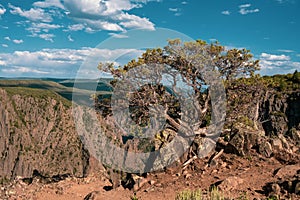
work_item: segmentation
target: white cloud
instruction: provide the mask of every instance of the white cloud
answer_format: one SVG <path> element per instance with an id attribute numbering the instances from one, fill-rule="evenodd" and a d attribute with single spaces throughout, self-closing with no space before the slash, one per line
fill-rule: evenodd
<path id="1" fill-rule="evenodd" d="M 6 11 L 5 7 L 0 4 L 0 18 L 1 20 L 1 15 L 3 15 Z"/>
<path id="2" fill-rule="evenodd" d="M 68 16 L 78 22 L 84 24 L 86 32 L 92 32 L 100 30 L 117 31 L 124 31 L 125 28 L 140 28 L 145 29 L 154 30 L 154 25 L 149 19 L 140 17 L 136 15 L 129 14 L 126 12 L 134 8 L 140 8 L 144 4 L 151 0 L 137 0 L 133 1 L 127 0 L 109 0 L 105 1 L 97 0 L 92 1 L 80 0 L 65 0 L 64 3 L 65 10 L 67 10 Z"/>
<path id="3" fill-rule="evenodd" d="M 13 6 L 13 5 L 9 3 L 8 5 L 11 10 L 10 11 L 11 14 L 18 15 L 26 18 L 32 21 L 53 22 L 51 21 L 53 20 L 50 14 L 46 13 L 43 9 L 39 8 L 32 8 L 29 10 L 23 10 L 19 7 Z"/>
<path id="4" fill-rule="evenodd" d="M 6 26 L 5 26 L 0 25 L 0 28 L 7 29 L 9 28 Z"/>
<path id="5" fill-rule="evenodd" d="M 122 32 L 127 29 L 142 28 L 140 29 L 154 30 L 154 24 L 147 18 L 127 13 L 134 8 L 140 8 L 149 2 L 161 2 L 161 0 L 88 0 L 63 0 L 65 1 L 57 0 L 41 0 L 33 3 L 33 7 L 28 10 L 15 6 L 9 3 L 10 12 L 15 15 L 19 15 L 28 19 L 32 22 L 36 22 L 26 29 L 31 32 L 31 36 L 40 35 L 41 32 L 47 32 L 55 27 L 38 27 L 37 25 L 42 25 L 37 22 L 44 22 L 44 26 L 48 23 L 53 21 L 54 16 L 60 18 L 67 16 L 79 24 L 70 25 L 63 31 L 75 31 L 84 30 L 90 33 L 103 30 Z"/>
<path id="6" fill-rule="evenodd" d="M 74 39 L 70 36 L 72 35 L 68 35 L 68 39 L 70 42 L 74 42 Z"/>
<path id="7" fill-rule="evenodd" d="M 290 2 L 291 3 L 295 3 L 295 1 L 293 0 L 276 0 L 277 2 L 281 4 L 284 3 Z"/>
<path id="8" fill-rule="evenodd" d="M 283 54 L 281 55 L 276 55 L 272 54 L 262 53 L 260 57 L 265 60 L 270 61 L 289 61 L 290 59 L 290 57 Z"/>
<path id="9" fill-rule="evenodd" d="M 6 64 L 6 62 L 2 60 L 0 60 L 0 66 L 5 66 Z"/>
<path id="10" fill-rule="evenodd" d="M 31 36 L 35 36 L 43 32 L 46 33 L 47 33 L 51 30 L 56 29 L 58 29 L 62 27 L 63 26 L 55 24 L 41 23 L 31 23 L 29 27 L 25 29 L 31 33 Z"/>
<path id="11" fill-rule="evenodd" d="M 225 11 L 220 12 L 224 15 L 230 15 L 231 14 L 230 11 L 227 10 Z"/>
<path id="12" fill-rule="evenodd" d="M 11 40 L 9 36 L 5 36 L 7 37 L 4 37 L 4 39 L 10 41 Z"/>
<path id="13" fill-rule="evenodd" d="M 178 8 L 169 8 L 169 11 L 174 12 L 178 12 Z"/>
<path id="14" fill-rule="evenodd" d="M 128 29 L 139 28 L 143 29 L 154 30 L 154 25 L 153 23 L 149 21 L 150 20 L 146 18 L 142 18 L 140 17 L 135 15 L 131 15 L 127 13 L 123 13 L 119 15 L 114 17 L 113 18 L 117 20 L 120 20 L 120 25 Z"/>
<path id="15" fill-rule="evenodd" d="M 87 24 L 88 27 L 85 28 L 88 33 L 87 28 L 91 28 L 89 29 L 93 32 L 99 30 L 116 31 L 124 31 L 124 30 L 121 26 L 116 23 L 114 23 L 106 21 L 99 20 L 87 19 L 77 19 L 78 21 L 82 23 Z"/>
<path id="16" fill-rule="evenodd" d="M 240 5 L 239 8 L 240 8 L 239 13 L 243 15 L 251 14 L 252 13 L 256 13 L 260 11 L 258 8 L 254 9 L 246 9 L 251 7 L 251 4 L 242 4 L 244 5 Z"/>
<path id="17" fill-rule="evenodd" d="M 8 68 L 1 70 L 6 73 L 19 74 L 29 73 L 40 74 L 49 74 L 49 72 L 37 70 L 36 69 L 32 69 L 28 67 L 11 67 L 13 68 Z"/>
<path id="18" fill-rule="evenodd" d="M 243 4 L 238 7 L 240 8 L 246 8 L 251 7 L 251 4 Z"/>
<path id="19" fill-rule="evenodd" d="M 53 37 L 54 39 L 55 35 L 51 33 L 48 33 L 52 30 L 62 28 L 62 26 L 61 25 L 45 23 L 37 23 L 33 22 L 32 24 L 31 22 L 28 28 L 25 29 L 30 32 L 30 37 L 35 37 L 43 39 L 47 41 L 53 42 Z"/>
<path id="20" fill-rule="evenodd" d="M 180 3 L 184 5 L 188 4 L 188 2 L 184 1 Z"/>
<path id="21" fill-rule="evenodd" d="M 46 0 L 44 1 L 40 1 L 33 3 L 34 6 L 44 8 L 53 7 L 57 7 L 63 9 L 64 7 L 61 2 L 60 0 Z"/>
<path id="22" fill-rule="evenodd" d="M 68 26 L 68 30 L 73 31 L 79 31 L 84 29 L 86 27 L 82 24 L 73 24 L 75 25 L 70 25 Z"/>
<path id="23" fill-rule="evenodd" d="M 38 37 L 47 41 L 53 42 L 53 38 L 56 36 L 53 34 L 41 34 L 37 35 Z"/>
<path id="24" fill-rule="evenodd" d="M 2 48 L 3 47 L 7 48 L 9 46 L 6 44 L 2 44 Z"/>
<path id="25" fill-rule="evenodd" d="M 20 44 L 24 42 L 21 38 L 21 40 L 13 39 L 15 40 L 11 40 L 16 44 Z"/>
<path id="26" fill-rule="evenodd" d="M 32 23 L 32 26 L 36 28 L 48 30 L 51 29 L 57 29 L 62 27 L 62 26 L 55 24 L 41 23 Z"/>
<path id="27" fill-rule="evenodd" d="M 16 51 L 12 53 L 0 53 L 0 63 L 1 67 L 0 72 L 2 76 L 22 76 L 22 72 L 26 75 L 32 75 L 36 74 L 36 76 L 48 75 L 49 74 L 54 77 L 64 77 L 67 75 L 71 77 L 75 77 L 78 69 L 86 58 L 90 57 L 90 61 L 81 71 L 86 78 L 93 78 L 99 76 L 99 71 L 97 70 L 97 66 L 99 62 L 112 62 L 118 58 L 122 55 L 129 53 L 135 52 L 136 55 L 140 55 L 141 51 L 133 49 L 119 49 L 111 50 L 107 49 L 87 48 L 80 49 L 45 49 L 38 51 L 31 52 L 29 51 Z"/>
<path id="28" fill-rule="evenodd" d="M 300 71 L 300 62 L 296 62 L 292 61 L 290 57 L 285 55 L 276 55 L 272 54 L 262 53 L 260 56 L 260 61 L 261 71 L 260 69 L 261 74 L 266 75 L 283 74 L 292 73 L 296 70 Z"/>
<path id="29" fill-rule="evenodd" d="M 287 53 L 293 53 L 294 51 L 293 50 L 285 49 L 279 49 L 276 51 Z"/>
<path id="30" fill-rule="evenodd" d="M 124 34 L 123 34 L 109 33 L 109 35 L 115 38 L 128 38 L 128 36 Z"/>

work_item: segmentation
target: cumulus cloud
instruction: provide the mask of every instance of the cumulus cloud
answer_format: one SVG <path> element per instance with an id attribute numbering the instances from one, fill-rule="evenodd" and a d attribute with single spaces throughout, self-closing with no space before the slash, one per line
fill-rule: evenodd
<path id="1" fill-rule="evenodd" d="M 5 7 L 0 4 L 0 18 L 1 20 L 1 15 L 3 15 L 6 11 Z"/>
<path id="2" fill-rule="evenodd" d="M 140 50 L 130 49 L 119 49 L 111 50 L 107 49 L 87 48 L 83 48 L 79 49 L 45 49 L 38 51 L 31 52 L 29 51 L 16 51 L 12 53 L 0 53 L 0 65 L 2 66 L 0 69 L 1 74 L 4 73 L 4 76 L 21 76 L 20 72 L 26 75 L 39 76 L 51 74 L 51 76 L 60 77 L 65 77 L 67 73 L 67 75 L 71 77 L 75 77 L 78 70 L 85 59 L 89 57 L 90 62 L 86 65 L 84 69 L 79 72 L 85 73 L 81 75 L 78 75 L 87 78 L 93 78 L 99 75 L 99 71 L 97 70 L 97 66 L 99 62 L 112 62 L 122 55 L 125 55 L 129 52 L 135 52 L 135 55 L 141 55 L 142 52 Z"/>
<path id="3" fill-rule="evenodd" d="M 224 15 L 230 15 L 231 14 L 230 11 L 227 10 L 220 12 Z"/>
<path id="4" fill-rule="evenodd" d="M 21 38 L 21 40 L 15 39 L 13 40 L 12 41 L 16 44 L 20 44 L 24 42 Z"/>
<path id="5" fill-rule="evenodd" d="M 64 9 L 64 7 L 62 3 L 61 4 L 61 0 L 46 0 L 44 1 L 40 1 L 33 3 L 34 6 L 44 8 L 53 7 L 57 7 L 63 9 Z"/>
<path id="6" fill-rule="evenodd" d="M 290 57 L 283 54 L 281 55 L 276 55 L 272 54 L 262 53 L 260 57 L 265 60 L 270 61 L 286 61 L 290 60 Z"/>
<path id="7" fill-rule="evenodd" d="M 2 44 L 2 48 L 3 47 L 7 48 L 9 46 L 6 44 Z"/>
<path id="8" fill-rule="evenodd" d="M 8 5 L 11 10 L 10 11 L 11 14 L 18 15 L 26 18 L 32 21 L 33 21 L 52 22 L 53 20 L 50 14 L 45 12 L 43 9 L 39 8 L 32 8 L 29 10 L 23 10 L 19 7 L 17 7 L 9 3 Z"/>
<path id="9" fill-rule="evenodd" d="M 283 74 L 292 73 L 296 70 L 300 71 L 300 62 L 296 62 L 292 61 L 290 57 L 286 55 L 279 55 L 263 53 L 260 56 L 260 62 L 261 70 L 261 74 L 266 75 Z"/>
<path id="10" fill-rule="evenodd" d="M 77 0 L 64 0 L 64 6 L 67 11 L 68 16 L 86 26 L 92 31 L 104 30 L 113 31 L 123 31 L 127 28 L 140 28 L 145 29 L 154 30 L 154 25 L 149 19 L 140 17 L 136 15 L 128 14 L 127 10 L 128 11 L 134 8 L 138 8 L 150 1 L 141 1 L 119 0 L 109 0 L 105 1 L 97 0 L 93 1 Z"/>
<path id="11" fill-rule="evenodd" d="M 239 8 L 240 8 L 239 13 L 243 15 L 251 14 L 252 13 L 256 13 L 260 11 L 258 8 L 254 9 L 247 9 L 251 7 L 251 4 L 242 4 L 244 5 L 240 5 Z"/>
<path id="12" fill-rule="evenodd" d="M 78 31 L 83 30 L 89 33 L 92 33 L 103 30 L 115 32 L 123 32 L 129 29 L 133 29 L 137 28 L 151 30 L 155 30 L 155 25 L 147 18 L 127 13 L 134 8 L 140 8 L 149 2 L 154 1 L 159 2 L 162 0 L 89 0 L 91 1 L 83 0 L 41 0 L 33 3 L 33 7 L 28 10 L 15 6 L 9 3 L 10 12 L 15 15 L 18 15 L 26 18 L 29 20 L 28 24 L 33 23 L 27 29 L 33 37 L 40 37 L 40 32 L 47 32 L 55 28 L 62 28 L 57 25 L 53 25 L 46 27 L 46 23 L 52 22 L 55 17 L 61 18 L 67 16 L 71 19 L 78 23 L 76 24 L 70 25 L 63 31 Z"/>
<path id="13" fill-rule="evenodd" d="M 7 37 L 4 37 L 4 39 L 10 41 L 11 40 L 9 36 L 5 36 Z"/>

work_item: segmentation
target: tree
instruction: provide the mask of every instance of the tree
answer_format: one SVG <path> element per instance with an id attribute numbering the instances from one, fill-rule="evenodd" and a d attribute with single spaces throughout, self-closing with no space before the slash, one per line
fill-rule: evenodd
<path id="1" fill-rule="evenodd" d="M 163 48 L 149 49 L 137 59 L 132 60 L 124 66 L 115 67 L 113 63 L 100 63 L 98 67 L 102 71 L 111 73 L 115 79 L 111 82 L 114 88 L 113 94 L 107 102 L 101 97 L 95 97 L 96 110 L 102 111 L 96 108 L 104 108 L 109 126 L 108 130 L 110 138 L 123 138 L 125 131 L 128 137 L 123 142 L 125 149 L 146 151 L 140 147 L 155 150 L 154 154 L 140 159 L 146 172 L 168 166 L 174 157 L 174 153 L 181 156 L 186 150 L 185 146 L 191 147 L 191 143 L 196 148 L 192 150 L 199 157 L 205 156 L 214 148 L 225 121 L 226 97 L 223 82 L 229 88 L 231 82 L 238 77 L 253 76 L 255 70 L 259 68 L 258 61 L 252 60 L 252 56 L 248 50 L 240 50 L 236 49 L 228 50 L 217 43 L 209 44 L 201 40 L 184 43 L 177 39 L 169 41 L 168 45 Z M 177 144 L 172 151 L 156 151 L 171 141 Z M 158 146 L 156 142 L 158 137 L 161 141 Z M 145 144 L 154 144 L 154 148 Z M 114 137 L 112 133 L 119 136 Z M 169 160 L 164 158 L 172 158 Z"/>
<path id="2" fill-rule="evenodd" d="M 118 79 L 119 80 L 123 79 L 125 74 L 130 70 L 142 65 L 148 65 L 159 64 L 168 65 L 173 71 L 168 72 L 175 81 L 176 76 L 180 76 L 183 82 L 193 89 L 195 95 L 198 103 L 197 108 L 197 116 L 202 116 L 196 119 L 203 120 L 209 109 L 210 93 L 204 93 L 207 84 L 204 76 L 205 72 L 201 70 L 210 71 L 218 71 L 227 84 L 239 77 L 253 76 L 255 71 L 259 69 L 259 61 L 251 59 L 254 58 L 248 49 L 230 49 L 228 50 L 217 42 L 208 45 L 204 40 L 199 40 L 183 43 L 178 39 L 169 41 L 167 46 L 162 49 L 161 48 L 153 49 L 148 49 L 136 60 L 132 60 L 127 64 L 122 67 L 115 68 L 112 64 L 106 64 L 100 63 L 98 67 L 101 70 L 111 73 L 115 77 L 114 85 Z M 161 97 L 161 95 L 148 95 L 148 90 L 153 90 L 154 93 L 158 93 L 157 88 L 148 85 L 147 90 L 140 91 L 140 97 L 147 97 L 147 99 L 140 99 L 137 101 L 132 101 L 131 107 L 136 107 L 143 108 L 143 110 L 147 112 L 139 112 L 146 114 L 150 110 L 145 109 L 145 105 L 149 105 L 149 102 L 160 102 L 156 98 Z M 178 124 L 171 120 L 170 114 L 165 116 L 174 124 L 172 125 L 178 127 Z M 176 90 L 177 83 L 174 82 L 172 88 L 174 92 Z M 165 113 L 168 113 L 168 107 L 165 108 Z M 179 73 L 174 72 L 175 69 Z"/>

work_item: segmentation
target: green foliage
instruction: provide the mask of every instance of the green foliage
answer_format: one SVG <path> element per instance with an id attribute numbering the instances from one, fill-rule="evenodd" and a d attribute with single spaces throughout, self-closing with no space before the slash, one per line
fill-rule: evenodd
<path id="1" fill-rule="evenodd" d="M 213 200 L 224 200 L 224 198 L 223 194 L 220 193 L 217 187 L 213 186 L 211 189 L 210 194 L 210 199 Z"/>
<path id="2" fill-rule="evenodd" d="M 202 200 L 202 191 L 200 189 L 193 191 L 189 190 L 185 190 L 181 192 L 176 195 L 175 200 Z"/>
<path id="3" fill-rule="evenodd" d="M 286 117 L 285 113 L 278 111 L 274 111 L 269 114 L 277 117 Z"/>
<path id="4" fill-rule="evenodd" d="M 237 119 L 237 123 L 238 122 L 250 127 L 254 127 L 254 123 L 253 120 L 250 119 L 246 116 L 241 116 Z"/>
<path id="5" fill-rule="evenodd" d="M 15 95 L 18 95 L 27 97 L 31 97 L 41 99 L 47 99 L 51 98 L 63 103 L 66 107 L 71 107 L 72 103 L 68 100 L 64 98 L 55 92 L 50 90 L 42 89 L 31 88 L 25 87 L 4 87 L 4 88 L 11 97 Z"/>
<path id="6" fill-rule="evenodd" d="M 133 195 L 133 197 L 132 195 L 130 199 L 133 200 L 139 200 L 139 198 L 135 195 Z"/>
<path id="7" fill-rule="evenodd" d="M 9 183 L 10 180 L 8 178 L 4 177 L 0 178 L 0 185 L 3 185 Z"/>
<path id="8" fill-rule="evenodd" d="M 265 76 L 261 79 L 265 85 L 265 86 L 269 88 L 273 88 L 281 92 L 300 89 L 300 72 L 297 72 L 297 69 L 293 74 L 279 75 L 269 76 Z"/>
<path id="9" fill-rule="evenodd" d="M 203 194 L 201 189 L 193 190 L 185 190 L 176 194 L 175 200 L 202 200 L 206 199 L 213 200 L 223 200 L 225 199 L 222 193 L 221 194 L 217 187 L 213 186 L 210 190 L 210 191 L 207 195 L 208 195 L 207 198 L 205 194 L 205 197 Z"/>

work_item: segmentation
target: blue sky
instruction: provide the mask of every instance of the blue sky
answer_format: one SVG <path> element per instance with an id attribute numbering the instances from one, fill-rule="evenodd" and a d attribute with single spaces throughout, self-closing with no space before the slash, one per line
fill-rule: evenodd
<path id="1" fill-rule="evenodd" d="M 0 77 L 75 77 L 87 57 L 93 60 L 95 65 L 100 61 L 115 61 L 122 64 L 142 52 L 138 49 L 150 47 L 141 40 L 145 39 L 155 47 L 164 45 L 163 41 L 169 38 L 186 35 L 186 38 L 207 40 L 208 42 L 216 40 L 229 48 L 249 48 L 256 58 L 261 60 L 261 74 L 293 73 L 296 69 L 300 72 L 300 23 L 299 0 L 251 0 L 247 1 L 241 0 L 212 0 L 208 1 L 200 0 L 47 0 L 35 1 L 29 0 L 23 1 L 19 0 L 7 1 L 1 0 L 0 5 Z M 92 77 L 96 73 L 96 66 L 92 65 L 84 71 L 87 77 Z M 139 31 L 139 35 L 133 34 L 135 29 L 142 29 L 146 31 Z M 134 43 L 134 45 L 126 48 L 127 43 Z M 117 59 L 119 55 L 125 55 L 121 59 Z M 161 32 L 161 27 L 168 31 Z"/>

